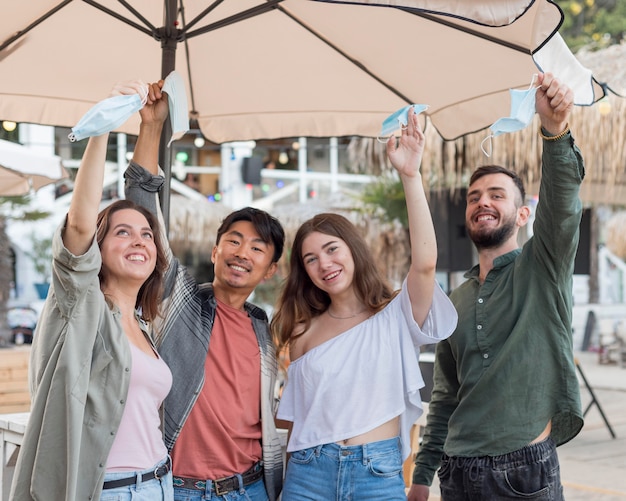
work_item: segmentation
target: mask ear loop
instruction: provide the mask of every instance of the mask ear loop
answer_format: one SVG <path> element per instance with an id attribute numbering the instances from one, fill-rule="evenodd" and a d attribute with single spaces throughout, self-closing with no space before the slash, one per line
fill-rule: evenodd
<path id="1" fill-rule="evenodd" d="M 482 140 L 480 146 L 483 153 L 488 157 L 490 157 L 492 153 L 493 149 L 493 147 L 492 140 L 494 136 L 493 134 L 490 134 Z M 488 152 L 484 147 L 484 143 L 489 140 L 488 147 Z"/>
<path id="2" fill-rule="evenodd" d="M 377 141 L 381 143 L 386 144 L 389 139 L 389 138 L 393 136 L 393 134 L 389 136 L 379 136 L 377 137 Z M 398 122 L 401 130 L 405 130 L 408 128 L 408 124 L 403 124 L 399 118 Z"/>
<path id="3" fill-rule="evenodd" d="M 490 134 L 481 141 L 480 147 L 485 156 L 490 157 L 493 151 L 493 137 L 496 137 L 492 134 Z M 531 82 L 527 90 L 533 89 L 534 84 L 538 77 L 538 74 L 534 73 L 532 77 Z M 484 145 L 488 140 L 488 149 L 485 149 Z M 540 87 L 537 84 L 536 88 Z"/>
<path id="4" fill-rule="evenodd" d="M 148 86 L 147 84 L 141 87 L 140 86 L 140 90 L 139 95 L 141 99 L 142 107 L 146 104 L 148 97 Z"/>

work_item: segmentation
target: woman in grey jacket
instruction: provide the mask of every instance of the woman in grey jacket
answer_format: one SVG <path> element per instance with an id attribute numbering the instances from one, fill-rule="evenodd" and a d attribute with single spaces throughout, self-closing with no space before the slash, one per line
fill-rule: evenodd
<path id="1" fill-rule="evenodd" d="M 173 496 L 171 466 L 160 428 L 159 407 L 171 387 L 172 375 L 152 344 L 150 323 L 157 315 L 166 261 L 157 219 L 144 209 L 124 200 L 115 202 L 99 213 L 108 134 L 90 138 L 78 172 L 69 212 L 53 238 L 53 279 L 33 343 L 29 371 L 32 402 L 30 417 L 18 458 L 10 500 L 129 500 L 142 501 L 171 500 Z M 113 95 L 147 93 L 145 85 L 136 82 L 115 86 Z"/>

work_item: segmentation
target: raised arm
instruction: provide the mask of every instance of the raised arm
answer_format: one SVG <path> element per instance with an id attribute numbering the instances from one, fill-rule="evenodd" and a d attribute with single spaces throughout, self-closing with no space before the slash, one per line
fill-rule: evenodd
<path id="1" fill-rule="evenodd" d="M 140 110 L 141 120 L 140 131 L 133 154 L 133 158 L 124 175 L 126 179 L 125 186 L 125 192 L 126 198 L 144 207 L 156 215 L 160 223 L 161 233 L 168 264 L 168 271 L 166 275 L 164 297 L 169 297 L 176 285 L 175 279 L 177 270 L 169 244 L 158 197 L 164 181 L 163 177 L 159 172 L 158 156 L 162 130 L 169 113 L 167 95 L 161 91 L 163 80 L 149 85 L 147 104 Z"/>
<path id="2" fill-rule="evenodd" d="M 82 255 L 87 251 L 93 240 L 96 230 L 96 221 L 102 195 L 105 159 L 109 133 L 89 138 L 88 143 L 80 164 L 75 181 L 73 193 L 67 217 L 66 227 L 63 233 L 63 241 L 66 248 L 74 255 Z"/>
<path id="3" fill-rule="evenodd" d="M 419 124 L 417 115 L 411 107 L 407 126 L 402 132 L 399 142 L 393 137 L 387 141 L 387 153 L 392 164 L 399 174 L 403 185 L 407 207 L 411 248 L 411 263 L 407 280 L 408 289 L 415 321 L 422 326 L 428 315 L 432 302 L 437 255 L 436 237 L 431 216 L 423 186 L 420 168 L 425 142 L 425 138 Z"/>
<path id="4" fill-rule="evenodd" d="M 149 85 L 148 101 L 144 107 L 140 111 L 141 118 L 140 131 L 133 155 L 133 161 L 141 166 L 153 175 L 159 174 L 158 157 L 159 147 L 163 126 L 169 111 L 167 99 L 167 95 L 160 91 L 164 81 L 160 81 Z"/>

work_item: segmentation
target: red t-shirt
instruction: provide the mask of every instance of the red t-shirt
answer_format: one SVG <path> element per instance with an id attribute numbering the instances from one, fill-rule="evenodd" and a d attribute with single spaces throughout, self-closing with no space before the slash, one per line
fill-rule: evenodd
<path id="1" fill-rule="evenodd" d="M 172 452 L 173 472 L 175 476 L 199 479 L 217 479 L 246 471 L 262 457 L 261 439 L 262 435 L 260 411 L 260 356 L 258 343 L 248 314 L 218 301 L 215 319 L 211 335 L 208 355 L 205 364 L 205 384 L 177 440 Z"/>

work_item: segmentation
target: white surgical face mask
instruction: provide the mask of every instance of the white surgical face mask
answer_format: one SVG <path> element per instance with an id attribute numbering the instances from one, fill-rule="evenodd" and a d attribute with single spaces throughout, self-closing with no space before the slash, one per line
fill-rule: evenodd
<path id="1" fill-rule="evenodd" d="M 377 139 L 382 142 L 386 142 L 389 136 L 391 136 L 396 130 L 407 127 L 408 122 L 408 117 L 409 109 L 413 107 L 416 114 L 420 114 L 428 108 L 428 105 L 420 104 L 413 104 L 402 108 L 395 112 L 385 119 L 382 125 L 381 131 Z"/>
<path id="2" fill-rule="evenodd" d="M 129 119 L 133 114 L 142 109 L 148 99 L 147 85 L 141 95 L 137 94 L 116 96 L 111 97 L 97 103 L 82 117 L 69 135 L 70 141 L 79 141 L 88 137 L 97 136 L 116 129 Z M 162 91 L 168 94 L 168 101 L 170 121 L 172 126 L 172 136 L 168 143 L 168 147 L 174 139 L 176 140 L 183 136 L 189 129 L 188 107 L 184 84 L 181 76 L 176 71 L 172 71 L 164 81 Z"/>
<path id="3" fill-rule="evenodd" d="M 502 134 L 515 132 L 524 129 L 532 122 L 536 109 L 536 92 L 538 87 L 533 85 L 537 75 L 533 75 L 533 78 L 528 89 L 524 90 L 511 89 L 509 90 L 511 102 L 510 109 L 510 116 L 500 118 L 490 126 L 491 133 L 481 142 L 481 148 L 486 156 L 490 156 L 491 152 L 491 143 L 488 153 L 483 146 L 485 141 Z"/>
<path id="4" fill-rule="evenodd" d="M 168 143 L 168 147 L 172 141 L 180 139 L 189 129 L 189 112 L 187 98 L 183 79 L 177 71 L 172 71 L 165 79 L 162 91 L 168 94 L 168 100 L 170 121 L 172 129 L 172 136 Z"/>
<path id="5" fill-rule="evenodd" d="M 147 85 L 142 95 L 137 94 L 114 96 L 103 100 L 99 102 L 91 108 L 86 113 L 72 130 L 68 137 L 72 142 L 79 141 L 88 137 L 98 136 L 111 131 L 122 125 L 133 114 L 141 109 L 144 105 L 147 99 Z"/>

